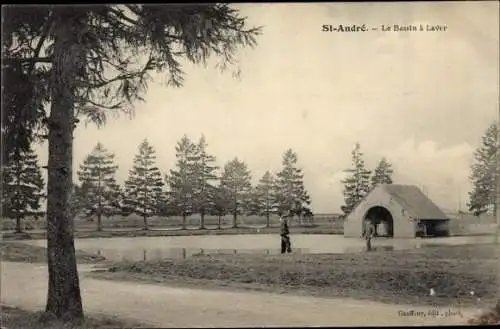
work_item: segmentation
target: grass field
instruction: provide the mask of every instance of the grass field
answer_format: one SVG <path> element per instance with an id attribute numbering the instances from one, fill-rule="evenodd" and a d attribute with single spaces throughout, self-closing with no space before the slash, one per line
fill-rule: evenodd
<path id="1" fill-rule="evenodd" d="M 111 229 L 100 231 L 78 231 L 74 232 L 74 238 L 102 238 L 125 237 L 143 237 L 166 236 L 188 236 L 211 235 L 224 235 L 247 234 L 278 234 L 281 228 L 277 227 L 263 228 L 242 227 L 237 229 L 229 228 L 217 229 L 213 228 L 202 230 L 195 229 L 181 230 L 152 230 L 130 229 L 123 230 Z M 2 234 L 3 240 L 7 241 L 14 240 L 39 239 L 46 239 L 46 231 L 36 232 L 27 231 L 22 233 L 16 233 L 10 232 Z M 290 230 L 291 234 L 342 234 L 326 228 L 322 227 L 314 227 L 292 227 Z"/>
<path id="2" fill-rule="evenodd" d="M 246 217 L 242 217 L 242 221 L 237 228 L 232 228 L 230 221 L 226 220 L 222 228 L 218 229 L 216 224 L 213 223 L 214 219 L 209 217 L 204 230 L 200 229 L 196 226 L 200 224 L 192 217 L 187 230 L 182 230 L 180 224 L 173 219 L 153 217 L 149 220 L 150 224 L 149 226 L 150 230 L 142 230 L 143 220 L 134 216 L 104 219 L 102 223 L 103 231 L 97 231 L 96 222 L 91 222 L 81 220 L 75 221 L 75 229 L 74 234 L 75 238 L 122 237 L 167 236 L 217 235 L 252 234 L 278 234 L 280 230 L 280 226 L 277 219 L 272 222 L 270 227 L 263 227 L 265 223 L 264 219 L 256 216 L 251 220 Z M 290 229 L 292 234 L 343 234 L 343 221 L 335 217 L 320 217 L 311 224 L 300 224 L 296 222 L 291 222 Z M 11 231 L 15 227 L 14 221 L 7 219 L 2 219 L 4 230 L 2 235 L 4 240 L 41 239 L 47 238 L 46 237 L 44 220 L 40 220 L 35 224 L 27 224 L 34 230 L 26 230 L 21 233 L 15 233 Z M 30 223 L 31 219 L 24 222 L 25 224 Z M 6 232 L 5 229 L 11 230 Z M 260 218 L 260 222 L 256 219 Z"/>
<path id="3" fill-rule="evenodd" d="M 125 216 L 102 217 L 102 229 L 128 228 L 143 228 L 143 218 L 135 215 Z M 313 225 L 331 228 L 337 230 L 343 228 L 343 222 L 337 215 L 317 215 L 313 223 L 299 223 L 295 220 L 289 223 L 293 226 L 302 226 L 304 227 Z M 180 228 L 182 225 L 182 218 L 178 216 L 166 217 L 154 216 L 148 219 L 148 226 L 152 228 Z M 264 226 L 266 223 L 266 218 L 259 216 L 239 216 L 237 222 L 238 226 L 246 227 L 251 226 Z M 74 222 L 76 231 L 91 231 L 97 229 L 97 221 L 95 220 L 76 218 Z M 33 218 L 27 218 L 21 222 L 25 231 L 36 229 L 46 229 L 46 220 L 43 218 L 36 220 Z M 2 218 L 1 222 L 3 231 L 10 231 L 15 229 L 15 220 L 7 218 Z M 199 227 L 201 218 L 197 215 L 187 217 L 186 224 L 189 227 Z M 216 227 L 218 224 L 218 217 L 214 216 L 205 216 L 205 225 L 209 227 Z M 223 216 L 221 224 L 226 227 L 232 225 L 232 216 Z M 279 226 L 279 218 L 273 214 L 270 219 L 271 226 Z"/>
<path id="4" fill-rule="evenodd" d="M 451 246 L 419 249 L 351 254 L 311 254 L 265 255 L 243 254 L 239 255 L 223 254 L 205 254 L 182 260 L 165 259 L 158 261 L 123 262 L 115 264 L 105 271 L 92 274 L 100 278 L 118 280 L 136 280 L 170 284 L 218 288 L 243 289 L 336 297 L 341 296 L 401 304 L 450 305 L 475 305 L 479 304 L 491 305 L 498 297 L 498 259 L 500 251 L 497 245 L 475 245 L 473 246 Z M 431 287 L 436 291 L 435 297 L 429 294 Z M 475 291 L 472 297 L 470 291 Z"/>
<path id="5" fill-rule="evenodd" d="M 1 327 L 8 329 L 107 329 L 130 328 L 147 328 L 147 326 L 138 323 L 102 316 L 98 316 L 86 317 L 82 323 L 78 323 L 73 321 L 64 322 L 49 318 L 42 312 L 33 312 L 22 309 L 1 305 Z"/>

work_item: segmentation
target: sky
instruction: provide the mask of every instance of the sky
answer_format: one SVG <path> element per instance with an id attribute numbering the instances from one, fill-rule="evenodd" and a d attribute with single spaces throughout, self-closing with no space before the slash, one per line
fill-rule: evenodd
<path id="1" fill-rule="evenodd" d="M 314 213 L 337 213 L 343 203 L 343 187 L 340 181 L 351 164 L 351 154 L 356 142 L 360 143 L 366 164 L 372 170 L 381 157 L 385 157 L 394 165 L 394 183 L 418 185 L 437 205 L 446 210 L 464 209 L 470 187 L 468 180 L 473 153 L 486 129 L 499 115 L 499 2 L 484 2 L 389 3 L 239 4 L 238 8 L 250 26 L 263 26 L 263 33 L 257 39 L 257 47 L 239 50 L 237 65 L 222 74 L 211 62 L 207 67 L 185 64 L 185 85 L 181 88 L 165 87 L 160 73 L 150 85 L 144 103 L 136 103 L 134 119 L 123 117 L 111 120 L 104 128 L 81 124 L 75 131 L 74 150 L 74 175 L 78 165 L 99 141 L 114 155 L 119 166 L 117 178 L 120 183 L 126 179 L 139 143 L 146 138 L 155 146 L 159 168 L 165 173 L 175 166 L 175 144 L 185 134 L 195 141 L 204 133 L 208 144 L 208 151 L 217 157 L 217 164 L 221 166 L 236 157 L 244 161 L 252 172 L 254 184 L 267 171 L 278 172 L 284 151 L 289 148 L 295 151 L 304 174 L 304 184 L 310 195 Z M 446 32 L 381 32 L 380 25 L 436 25 L 447 26 Z M 379 27 L 378 31 L 358 32 L 322 32 L 322 24 L 340 25 L 365 24 L 370 27 Z M 47 144 L 36 147 L 42 164 L 47 164 Z M 230 72 L 241 69 L 241 76 L 238 80 Z"/>

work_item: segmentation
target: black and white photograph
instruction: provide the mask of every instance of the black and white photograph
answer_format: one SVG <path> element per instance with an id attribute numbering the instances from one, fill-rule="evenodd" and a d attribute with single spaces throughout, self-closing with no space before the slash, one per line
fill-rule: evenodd
<path id="1" fill-rule="evenodd" d="M 77 4 L 2 4 L 0 320 L 0 329 L 218 328 L 489 325 L 500 324 L 500 3 L 496 1 L 362 2 L 273 2 Z"/>

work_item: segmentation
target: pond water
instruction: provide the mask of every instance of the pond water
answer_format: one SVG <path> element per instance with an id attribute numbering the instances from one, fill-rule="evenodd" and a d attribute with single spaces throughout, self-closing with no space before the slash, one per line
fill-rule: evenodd
<path id="1" fill-rule="evenodd" d="M 256 235 L 247 234 L 243 235 L 193 236 L 101 238 L 75 239 L 75 248 L 100 255 L 113 261 L 128 260 L 149 260 L 167 258 L 187 258 L 194 254 L 205 253 L 232 253 L 237 254 L 246 253 L 279 254 L 280 242 L 280 235 L 254 234 Z M 318 235 L 299 234 L 291 236 L 293 253 L 351 253 L 362 252 L 366 246 L 364 240 L 355 238 L 346 238 L 341 235 Z M 403 239 L 375 238 L 372 242 L 372 248 L 376 251 L 421 248 L 436 246 L 491 243 L 495 240 L 493 236 L 471 236 L 467 237 L 459 237 Z M 46 247 L 46 240 L 31 240 L 22 242 Z"/>

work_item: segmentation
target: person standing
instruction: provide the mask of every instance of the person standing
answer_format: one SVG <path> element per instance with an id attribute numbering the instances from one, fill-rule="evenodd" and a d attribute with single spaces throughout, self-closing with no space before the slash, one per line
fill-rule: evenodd
<path id="1" fill-rule="evenodd" d="M 367 251 L 371 251 L 371 240 L 375 233 L 375 229 L 373 223 L 372 225 L 372 221 L 368 219 L 365 223 L 366 227 L 365 229 L 364 236 L 366 243 L 366 249 Z"/>
<path id="2" fill-rule="evenodd" d="M 289 230 L 287 217 L 284 217 L 280 216 L 280 221 L 281 227 L 280 231 L 281 243 L 281 253 L 283 254 L 288 252 L 289 254 L 291 251 L 291 244 L 289 234 Z"/>

